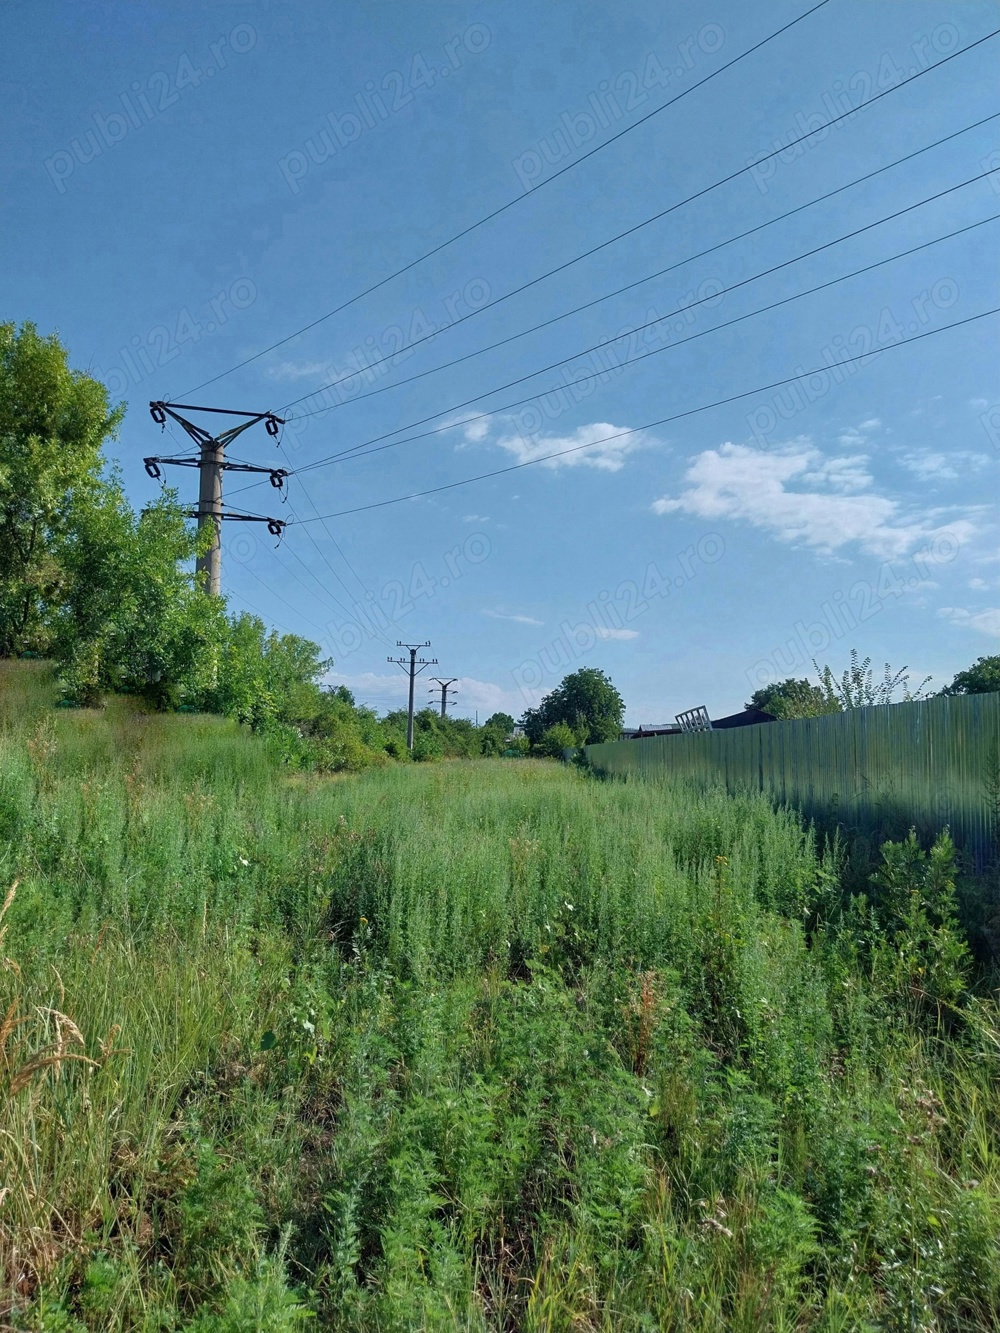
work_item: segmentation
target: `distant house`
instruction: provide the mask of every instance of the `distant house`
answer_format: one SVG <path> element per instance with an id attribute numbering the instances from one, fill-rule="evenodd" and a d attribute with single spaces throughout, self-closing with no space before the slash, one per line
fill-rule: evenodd
<path id="1" fill-rule="evenodd" d="M 776 720 L 771 714 L 756 708 L 748 708 L 737 713 L 710 721 L 712 730 L 720 730 L 751 725 L 757 725 Z M 626 740 L 641 739 L 654 736 L 677 735 L 683 734 L 680 726 L 672 724 L 642 725 L 635 729 L 623 729 L 619 739 Z"/>
<path id="2" fill-rule="evenodd" d="M 715 730 L 761 724 L 775 721 L 774 716 L 763 710 L 756 708 L 747 708 L 737 713 L 712 721 L 712 728 Z"/>

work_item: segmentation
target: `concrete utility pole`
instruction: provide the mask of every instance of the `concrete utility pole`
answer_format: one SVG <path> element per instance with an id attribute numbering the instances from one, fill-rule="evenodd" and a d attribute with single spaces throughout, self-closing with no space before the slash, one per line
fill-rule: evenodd
<path id="1" fill-rule="evenodd" d="M 440 688 L 441 699 L 440 700 L 440 716 L 445 719 L 446 715 L 447 703 L 449 688 L 453 697 L 457 691 L 450 688 L 456 683 L 458 678 L 452 678 L 446 681 L 439 678 L 431 678 Z M 437 692 L 432 689 L 429 693 L 433 694 Z"/>
<path id="2" fill-rule="evenodd" d="M 390 657 L 386 661 L 397 665 L 406 670 L 409 676 L 407 743 L 408 749 L 413 750 L 414 697 L 415 677 L 425 666 L 437 664 L 437 659 L 418 659 L 415 654 L 422 648 L 431 646 L 429 641 L 414 645 L 406 644 L 401 641 L 397 641 L 397 646 L 406 648 L 409 654 L 409 658 L 394 659 Z"/>
<path id="3" fill-rule="evenodd" d="M 199 534 L 210 523 L 212 527 L 210 543 L 196 559 L 196 578 L 210 595 L 221 596 L 221 536 L 223 509 L 223 480 L 224 446 L 216 439 L 210 438 L 202 445 L 199 466 L 199 494 L 197 516 Z"/>
<path id="4" fill-rule="evenodd" d="M 288 474 L 287 469 L 226 462 L 225 447 L 246 429 L 263 419 L 268 435 L 277 437 L 284 420 L 269 413 L 255 413 L 154 401 L 150 405 L 150 414 L 157 424 L 164 426 L 168 416 L 179 424 L 199 447 L 198 457 L 156 456 L 144 458 L 145 471 L 155 480 L 161 477 L 160 464 L 196 467 L 200 471 L 198 508 L 187 512 L 189 517 L 197 518 L 200 533 L 209 524 L 212 529 L 209 545 L 196 559 L 196 575 L 201 586 L 212 595 L 221 595 L 221 526 L 223 521 L 266 522 L 270 533 L 280 538 L 285 525 L 283 520 L 224 509 L 222 494 L 223 472 L 230 471 L 269 474 L 271 485 L 280 491 Z M 248 418 L 216 436 L 180 415 L 177 409 Z"/>

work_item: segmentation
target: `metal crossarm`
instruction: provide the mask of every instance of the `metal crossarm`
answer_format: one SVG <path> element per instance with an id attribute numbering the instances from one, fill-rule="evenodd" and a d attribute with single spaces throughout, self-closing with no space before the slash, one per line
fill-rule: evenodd
<path id="1" fill-rule="evenodd" d="M 285 420 L 270 412 L 253 412 L 155 400 L 149 403 L 151 418 L 163 428 L 169 419 L 175 421 L 198 447 L 199 455 L 191 457 L 149 456 L 143 459 L 146 472 L 153 479 L 162 479 L 162 466 L 196 467 L 200 473 L 199 501 L 196 509 L 188 511 L 188 516 L 197 518 L 199 529 L 210 523 L 214 530 L 214 536 L 206 551 L 197 558 L 196 570 L 210 593 L 217 595 L 221 592 L 221 526 L 224 521 L 265 522 L 271 534 L 280 537 L 286 525 L 285 521 L 259 515 L 245 514 L 224 510 L 222 498 L 222 478 L 226 471 L 267 475 L 273 488 L 283 490 L 289 469 L 225 460 L 225 448 L 248 428 L 262 421 L 269 436 L 276 439 Z M 236 424 L 216 435 L 180 413 L 190 411 L 243 418 Z"/>

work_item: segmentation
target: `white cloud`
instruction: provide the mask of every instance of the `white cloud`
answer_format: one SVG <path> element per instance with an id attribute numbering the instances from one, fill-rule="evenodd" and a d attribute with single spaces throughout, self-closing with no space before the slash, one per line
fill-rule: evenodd
<path id="1" fill-rule="evenodd" d="M 1000 609 L 988 609 L 978 612 L 972 612 L 964 608 L 950 607 L 940 608 L 939 614 L 953 625 L 957 627 L 975 630 L 994 637 L 1000 637 Z"/>
<path id="2" fill-rule="evenodd" d="M 639 637 L 639 632 L 634 630 L 614 628 L 599 625 L 594 627 L 598 638 L 604 640 L 632 640 Z"/>
<path id="3" fill-rule="evenodd" d="M 817 469 L 804 472 L 801 479 L 803 483 L 810 484 L 827 485 L 836 490 L 846 492 L 867 490 L 874 482 L 868 466 L 868 458 L 864 455 L 850 455 L 842 457 L 823 458 L 821 466 Z"/>
<path id="4" fill-rule="evenodd" d="M 526 615 L 518 614 L 509 614 L 491 610 L 486 610 L 482 613 L 491 618 L 523 624 L 538 626 L 544 625 L 543 621 Z"/>
<path id="5" fill-rule="evenodd" d="M 465 444 L 479 444 L 487 441 L 512 456 L 518 464 L 537 462 L 552 470 L 563 467 L 584 466 L 612 472 L 620 471 L 628 455 L 659 443 L 655 438 L 643 432 L 632 431 L 626 427 L 605 422 L 596 422 L 581 426 L 567 435 L 526 434 L 520 431 L 514 418 L 502 416 L 482 419 L 463 426 L 461 418 L 452 424 L 462 429 Z"/>
<path id="6" fill-rule="evenodd" d="M 464 516 L 462 521 L 466 523 L 486 523 L 490 521 L 489 517 L 475 514 L 468 514 Z"/>
<path id="7" fill-rule="evenodd" d="M 910 550 L 917 543 L 944 529 L 932 523 L 930 514 L 904 513 L 899 501 L 874 493 L 864 456 L 831 460 L 804 440 L 767 453 L 727 442 L 718 449 L 708 449 L 693 457 L 685 474 L 686 487 L 678 497 L 663 496 L 651 506 L 656 514 L 681 512 L 709 520 L 730 519 L 746 522 L 786 542 L 804 544 L 828 554 L 852 543 L 882 558 L 893 558 Z M 961 542 L 973 532 L 971 523 L 961 519 L 951 523 L 947 530 Z"/>
<path id="8" fill-rule="evenodd" d="M 400 699 L 405 705 L 407 689 L 407 677 L 401 672 L 390 674 L 379 674 L 372 672 L 362 672 L 355 675 L 344 674 L 334 669 L 328 673 L 324 683 L 333 687 L 345 684 L 354 694 L 359 703 L 369 700 L 379 707 L 397 707 Z"/>
<path id="9" fill-rule="evenodd" d="M 460 677 L 457 683 L 457 711 L 467 716 L 478 710 L 481 723 L 492 713 L 502 711 L 517 717 L 525 710 L 527 694 L 529 700 L 529 706 L 540 698 L 540 691 L 521 692 L 515 689 L 506 689 L 493 682 L 482 681 L 474 678 Z"/>
<path id="10" fill-rule="evenodd" d="M 881 426 L 881 420 L 875 416 L 862 422 L 857 426 L 843 427 L 838 438 L 838 443 L 843 447 L 853 448 L 862 447 L 867 443 L 866 435 L 877 429 Z"/>
<path id="11" fill-rule="evenodd" d="M 463 433 L 468 443 L 478 443 L 485 439 L 489 433 L 491 417 L 481 417 L 480 419 L 471 421 L 464 426 Z"/>
<path id="12" fill-rule="evenodd" d="M 969 407 L 978 412 L 986 411 L 984 410 L 989 407 L 989 400 L 981 397 L 976 397 L 969 400 Z"/>
<path id="13" fill-rule="evenodd" d="M 328 379 L 338 374 L 334 365 L 328 361 L 312 361 L 299 363 L 284 361 L 268 369 L 269 377 L 276 379 L 293 381 L 308 378 L 319 378 Z"/>
<path id="14" fill-rule="evenodd" d="M 849 448 L 863 447 L 866 442 L 865 438 L 859 431 L 854 428 L 846 428 L 838 437 L 838 442 L 842 447 Z"/>
<path id="15" fill-rule="evenodd" d="M 990 460 L 986 455 L 966 450 L 956 450 L 947 454 L 926 450 L 914 451 L 901 455 L 899 462 L 921 480 L 957 480 L 971 472 L 978 472 L 988 466 Z"/>

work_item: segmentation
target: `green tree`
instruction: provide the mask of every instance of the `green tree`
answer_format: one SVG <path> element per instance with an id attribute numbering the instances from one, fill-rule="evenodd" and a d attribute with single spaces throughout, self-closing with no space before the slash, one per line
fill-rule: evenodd
<path id="1" fill-rule="evenodd" d="M 274 725 L 310 727 L 322 711 L 323 699 L 317 683 L 332 663 L 321 659 L 318 645 L 295 635 L 281 635 L 269 630 L 258 617 L 244 613 L 227 622 L 220 650 L 215 685 L 205 694 L 204 705 L 208 710 L 233 716 L 259 731 Z"/>
<path id="2" fill-rule="evenodd" d="M 514 730 L 515 722 L 511 715 L 501 712 L 489 716 L 480 731 L 480 752 L 485 756 L 497 756 L 503 753 Z"/>
<path id="3" fill-rule="evenodd" d="M 101 463 L 100 449 L 104 441 L 115 436 L 123 415 L 123 406 L 111 407 L 106 388 L 91 376 L 69 369 L 67 353 L 55 335 L 41 337 L 33 324 L 0 324 L 0 657 L 47 647 L 43 619 L 46 608 L 58 599 L 63 574 L 54 547 L 70 523 L 74 497 L 96 483 Z"/>
<path id="4" fill-rule="evenodd" d="M 839 704 L 834 700 L 829 699 L 822 689 L 805 679 L 789 678 L 757 690 L 746 705 L 746 709 L 757 708 L 780 720 L 814 717 L 839 711 Z"/>
<path id="5" fill-rule="evenodd" d="M 1000 655 L 979 657 L 971 667 L 956 674 L 951 684 L 940 691 L 944 695 L 955 695 L 1000 692 Z"/>
<path id="6" fill-rule="evenodd" d="M 572 728 L 565 722 L 560 721 L 547 728 L 542 734 L 537 749 L 544 756 L 554 758 L 562 758 L 565 750 L 577 747 L 577 735 Z"/>
<path id="7" fill-rule="evenodd" d="M 515 726 L 515 721 L 512 715 L 502 712 L 496 712 L 485 720 L 484 727 L 502 731 L 506 737 L 511 735 Z"/>
<path id="8" fill-rule="evenodd" d="M 182 702 L 201 703 L 216 689 L 220 653 L 230 633 L 221 599 L 210 598 L 197 587 L 189 566 L 195 550 L 195 537 L 169 492 L 137 517 L 126 501 L 116 473 L 107 480 L 92 481 L 77 491 L 69 506 L 66 525 L 54 538 L 51 549 L 61 572 L 58 597 L 47 611 L 48 648 L 58 662 L 66 694 L 82 703 L 96 703 L 105 691 L 140 694 L 156 707 L 173 707 Z"/>
<path id="9" fill-rule="evenodd" d="M 616 739 L 621 729 L 624 716 L 624 700 L 605 672 L 587 667 L 567 675 L 558 687 L 543 699 L 536 709 L 530 709 L 522 716 L 521 723 L 533 747 L 539 747 L 545 732 L 557 723 L 565 723 L 574 733 L 574 743 L 580 745 L 596 743 Z"/>

